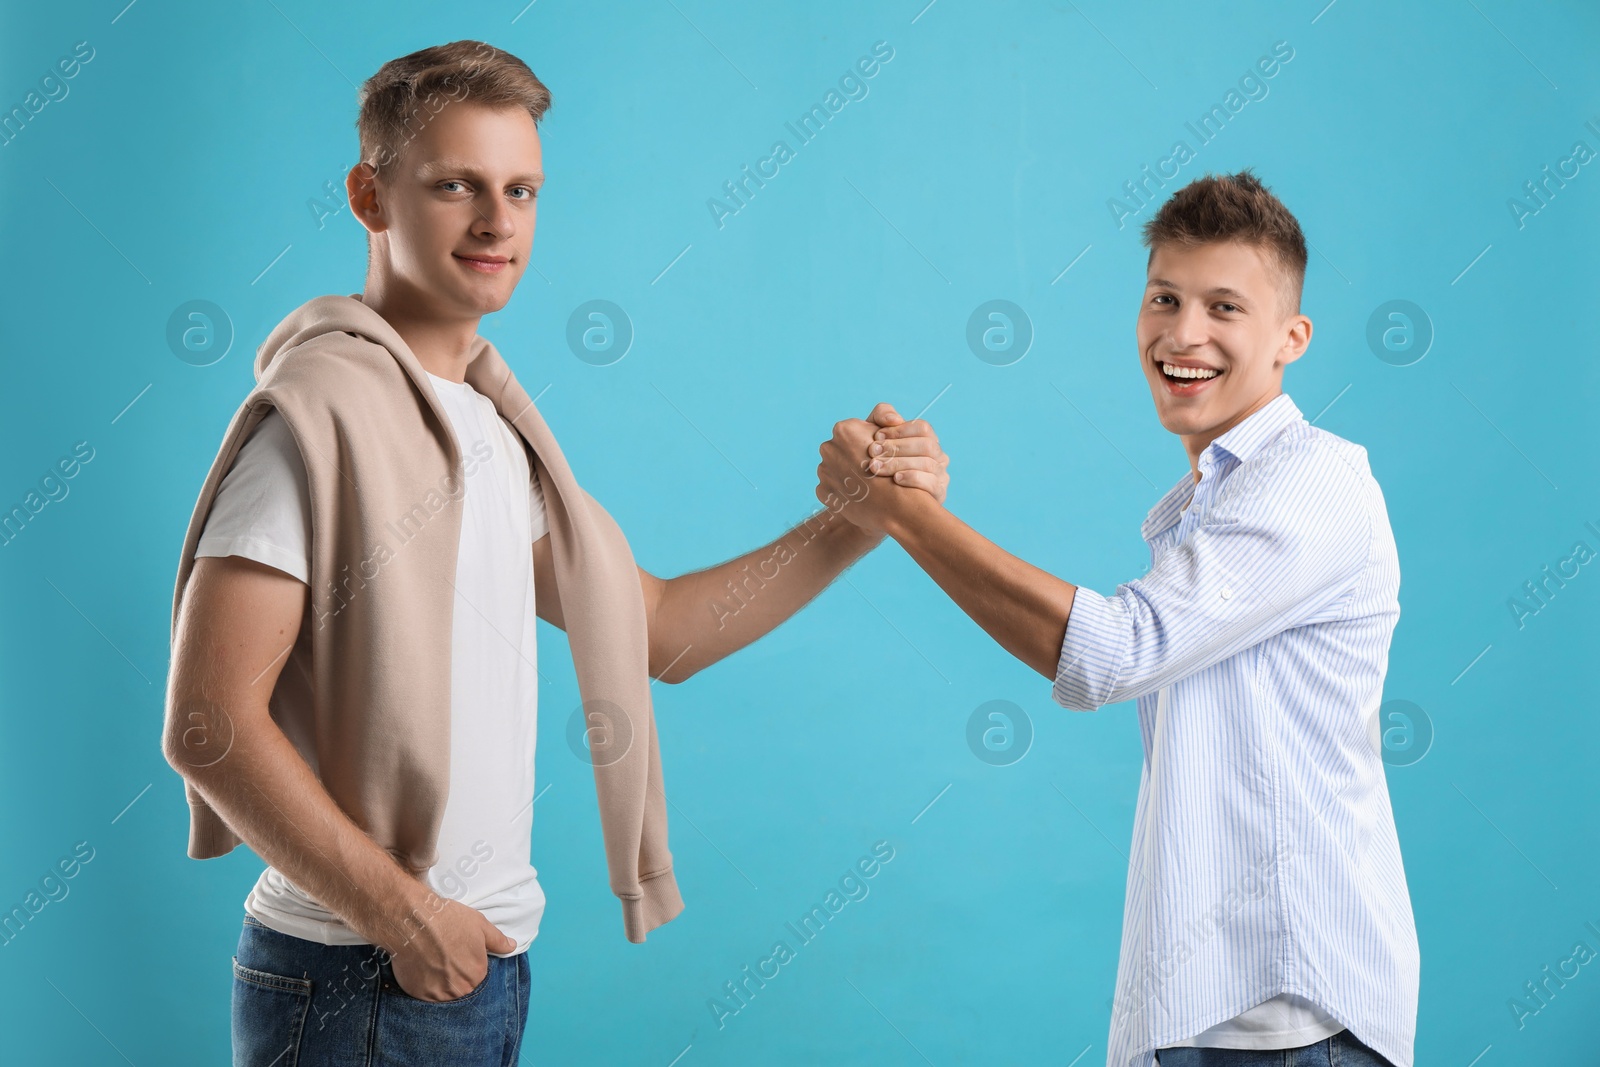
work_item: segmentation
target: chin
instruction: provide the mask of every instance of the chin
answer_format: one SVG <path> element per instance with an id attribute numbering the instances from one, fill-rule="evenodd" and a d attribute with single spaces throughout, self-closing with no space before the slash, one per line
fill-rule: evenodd
<path id="1" fill-rule="evenodd" d="M 1181 410 L 1162 406 L 1158 400 L 1157 409 L 1159 421 L 1168 432 L 1178 435 L 1192 435 L 1203 431 L 1210 423 L 1203 413 L 1192 408 Z"/>
<path id="2" fill-rule="evenodd" d="M 509 303 L 510 291 L 482 289 L 465 293 L 463 303 L 475 313 L 481 315 L 491 314 L 504 308 Z"/>

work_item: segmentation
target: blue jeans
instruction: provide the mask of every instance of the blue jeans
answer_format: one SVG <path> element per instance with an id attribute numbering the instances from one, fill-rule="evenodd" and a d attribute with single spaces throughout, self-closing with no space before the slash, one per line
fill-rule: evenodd
<path id="1" fill-rule="evenodd" d="M 1216 1048 L 1173 1047 L 1157 1050 L 1157 1063 L 1162 1067 L 1394 1067 L 1389 1061 L 1362 1043 L 1347 1029 L 1321 1041 L 1297 1048 L 1270 1050 L 1243 1050 Z"/>
<path id="2" fill-rule="evenodd" d="M 489 967 L 483 982 L 462 998 L 438 1003 L 409 997 L 397 984 L 386 952 L 371 945 L 325 945 L 278 932 L 246 914 L 233 964 L 232 1033 L 234 1067 L 326 1067 L 352 1065 L 371 1067 L 436 1064 L 466 1067 L 515 1067 L 529 1008 L 530 977 L 526 951 L 511 957 L 487 956 Z"/>

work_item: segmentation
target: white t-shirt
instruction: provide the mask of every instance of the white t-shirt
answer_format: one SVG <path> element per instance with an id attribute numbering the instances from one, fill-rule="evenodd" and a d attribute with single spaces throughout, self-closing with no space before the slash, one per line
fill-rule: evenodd
<path id="1" fill-rule="evenodd" d="M 1282 993 L 1187 1040 L 1172 1043 L 1174 1047 L 1202 1047 L 1259 1050 L 1292 1049 L 1315 1043 L 1344 1030 L 1345 1026 L 1320 1009 L 1314 1002 L 1294 994 Z"/>
<path id="2" fill-rule="evenodd" d="M 531 543 L 549 532 L 543 496 L 519 434 L 498 413 L 492 402 L 471 386 L 428 375 L 450 420 L 468 466 L 456 574 L 451 649 L 450 786 L 438 840 L 438 862 L 426 875 L 437 894 L 475 908 L 518 944 L 512 956 L 527 949 L 536 935 L 546 899 L 530 861 L 538 683 Z M 309 583 L 310 501 L 305 466 L 287 425 L 275 409 L 262 418 L 221 483 L 196 551 L 197 556 L 244 555 Z M 361 944 L 365 939 L 269 865 L 244 902 L 247 912 L 274 930 L 326 944 Z"/>

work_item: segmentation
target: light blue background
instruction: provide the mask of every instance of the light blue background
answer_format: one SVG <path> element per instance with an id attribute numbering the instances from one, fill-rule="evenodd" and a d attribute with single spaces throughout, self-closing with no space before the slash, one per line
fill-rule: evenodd
<path id="1" fill-rule="evenodd" d="M 1303 300 L 1317 335 L 1284 384 L 1309 419 L 1366 447 L 1387 497 L 1404 571 L 1386 695 L 1422 706 L 1437 734 L 1426 758 L 1388 773 L 1422 949 L 1419 1064 L 1494 1067 L 1592 1056 L 1600 964 L 1589 964 L 1519 1030 L 1507 1002 L 1600 924 L 1595 653 L 1600 567 L 1588 565 L 1519 631 L 1506 601 L 1581 540 L 1599 551 L 1593 334 L 1599 165 L 1591 163 L 1520 229 L 1506 202 L 1581 139 L 1600 150 L 1600 16 L 1588 5 L 1301 3 L 809 3 L 641 2 L 613 10 L 552 0 L 451 13 L 431 3 L 339 8 L 293 0 L 221 5 L 7 4 L 0 16 L 0 108 L 11 109 L 82 39 L 96 55 L 0 155 L 2 508 L 9 509 L 80 439 L 96 456 L 0 555 L 4 635 L 0 645 L 0 909 L 11 909 L 78 840 L 96 856 L 0 955 L 3 1057 L 15 1063 L 220 1063 L 228 1055 L 229 957 L 259 860 L 246 848 L 206 864 L 186 859 L 183 788 L 159 750 L 173 577 L 190 510 L 269 328 L 310 296 L 362 287 L 362 231 L 346 209 L 319 226 L 309 205 L 355 161 L 355 86 L 389 58 L 448 39 L 481 38 L 522 56 L 553 90 L 534 266 L 510 306 L 482 324 L 540 404 L 582 481 L 621 521 L 643 566 L 667 575 L 712 564 L 769 540 L 814 508 L 815 449 L 834 423 L 886 399 L 932 420 L 953 460 L 949 506 L 1005 548 L 1064 578 L 1107 593 L 1149 565 L 1138 522 L 1187 467 L 1181 444 L 1158 425 L 1132 342 L 1145 259 L 1134 222 L 1119 230 L 1106 202 L 1177 139 L 1279 40 L 1295 56 L 1172 183 L 1251 165 L 1299 217 L 1314 247 Z M 1132 704 L 1077 715 L 1051 704 L 1048 684 L 1002 652 L 890 544 L 769 638 L 679 687 L 654 687 L 684 914 L 637 946 L 626 943 L 605 875 L 590 771 L 564 745 L 576 688 L 561 634 L 544 626 L 535 859 L 550 900 L 533 963 L 526 1064 L 1103 1063 L 1140 752 Z M 881 39 L 895 50 L 869 88 L 719 231 L 705 205 Z M 896 858 L 722 1030 L 706 1005 L 881 838 Z M 1005 368 L 979 361 L 964 342 L 968 314 L 997 297 L 1023 306 L 1037 333 L 1027 357 Z M 591 367 L 565 346 L 568 314 L 597 297 L 625 307 L 637 337 L 620 363 Z M 994 698 L 1026 708 L 1037 735 L 1021 763 L 995 768 L 967 749 L 967 716 Z M 167 317 L 191 298 L 219 303 L 237 334 L 225 359 L 195 368 L 167 348 Z M 1367 318 L 1392 298 L 1422 305 L 1437 336 L 1420 363 L 1391 367 L 1367 347 Z"/>

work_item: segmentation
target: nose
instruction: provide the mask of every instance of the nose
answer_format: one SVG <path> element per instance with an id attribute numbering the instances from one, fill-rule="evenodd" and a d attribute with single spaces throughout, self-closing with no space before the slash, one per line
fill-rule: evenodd
<path id="1" fill-rule="evenodd" d="M 1174 349 L 1181 351 L 1203 345 L 1208 339 L 1207 321 L 1204 307 L 1191 301 L 1185 303 L 1171 321 L 1169 339 Z"/>
<path id="2" fill-rule="evenodd" d="M 479 236 L 491 237 L 504 242 L 515 234 L 515 221 L 510 209 L 499 197 L 490 196 L 476 202 L 476 207 L 479 218 L 474 227 L 474 233 Z"/>

